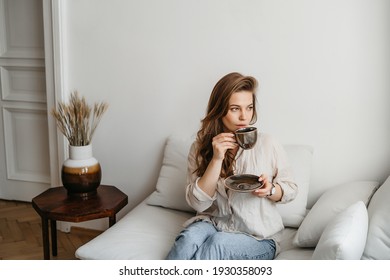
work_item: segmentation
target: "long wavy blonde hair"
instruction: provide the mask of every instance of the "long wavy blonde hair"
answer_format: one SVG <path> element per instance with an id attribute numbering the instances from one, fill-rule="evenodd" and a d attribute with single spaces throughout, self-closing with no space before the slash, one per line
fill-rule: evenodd
<path id="1" fill-rule="evenodd" d="M 203 176 L 204 173 L 213 156 L 212 139 L 217 135 L 224 132 L 224 126 L 221 119 L 228 113 L 229 107 L 229 101 L 232 94 L 243 90 L 252 92 L 253 100 L 253 115 L 250 124 L 254 124 L 257 120 L 256 105 L 256 91 L 258 83 L 254 77 L 248 76 L 244 76 L 238 72 L 233 72 L 226 75 L 220 79 L 214 87 L 210 96 L 205 117 L 201 122 L 201 127 L 197 134 L 197 147 L 196 156 L 198 168 L 195 171 L 198 176 Z M 224 178 L 233 174 L 235 162 L 235 156 L 229 149 L 226 153 L 223 163 L 220 176 Z"/>

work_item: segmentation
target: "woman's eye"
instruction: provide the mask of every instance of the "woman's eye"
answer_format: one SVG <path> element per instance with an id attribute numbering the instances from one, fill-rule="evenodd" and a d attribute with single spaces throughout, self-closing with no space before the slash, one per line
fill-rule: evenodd
<path id="1" fill-rule="evenodd" d="M 239 108 L 235 107 L 234 107 L 230 109 L 234 112 L 235 112 L 239 110 Z"/>

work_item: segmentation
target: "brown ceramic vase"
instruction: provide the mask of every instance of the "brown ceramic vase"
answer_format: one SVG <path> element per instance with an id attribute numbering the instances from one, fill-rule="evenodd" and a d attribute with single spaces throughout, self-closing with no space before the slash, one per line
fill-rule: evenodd
<path id="1" fill-rule="evenodd" d="M 63 185 L 67 190 L 68 196 L 76 197 L 87 198 L 96 194 L 96 193 L 101 181 L 101 167 L 98 161 L 92 156 L 92 145 L 86 146 L 69 146 L 69 157 L 63 164 L 61 174 L 61 178 Z"/>

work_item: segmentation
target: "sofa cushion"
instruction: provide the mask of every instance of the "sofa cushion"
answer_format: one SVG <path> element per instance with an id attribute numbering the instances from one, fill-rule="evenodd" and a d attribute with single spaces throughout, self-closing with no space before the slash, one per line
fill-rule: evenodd
<path id="1" fill-rule="evenodd" d="M 321 260 L 359 260 L 362 256 L 366 242 L 368 225 L 368 217 L 366 205 L 362 201 L 358 201 L 339 213 L 334 219 L 330 221 L 324 230 L 316 247 L 313 254 L 312 259 Z"/>
<path id="2" fill-rule="evenodd" d="M 183 223 L 193 215 L 191 213 L 147 205 L 145 200 L 128 213 L 114 225 L 101 234 L 77 249 L 75 255 L 78 259 L 99 260 L 125 260 L 129 259 L 136 260 L 160 260 L 165 259 L 174 242 L 175 238 L 183 228 Z"/>
<path id="3" fill-rule="evenodd" d="M 188 152 L 195 137 L 189 137 L 188 135 L 174 134 L 168 138 L 165 146 L 163 160 L 155 191 L 151 194 L 147 200 L 148 205 L 161 206 L 167 208 L 191 212 L 195 212 L 187 203 L 185 197 Z M 293 201 L 286 204 L 278 204 L 277 208 L 281 215 L 285 226 L 293 227 L 297 228 L 299 226 L 306 214 L 306 209 L 311 169 L 312 147 L 303 145 L 289 145 L 284 146 L 293 171 L 294 177 L 299 187 L 299 191 L 297 197 Z"/>
<path id="4" fill-rule="evenodd" d="M 390 259 L 390 224 L 389 220 L 390 210 L 390 175 L 385 182 L 381 185 L 372 198 L 368 206 L 369 226 L 367 240 L 362 259 Z"/>
<path id="5" fill-rule="evenodd" d="M 294 247 L 296 248 L 284 251 L 282 251 L 279 253 L 275 259 L 276 260 L 311 260 L 311 259 L 313 252 L 313 248 L 304 248 Z"/>
<path id="6" fill-rule="evenodd" d="M 358 181 L 356 182 L 342 184 L 331 188 L 324 192 L 310 210 L 300 226 L 294 239 L 294 244 L 301 247 L 315 247 L 328 223 L 339 213 L 357 201 L 363 201 L 367 205 L 371 197 L 378 187 L 379 183 L 375 181 Z"/>
<path id="7" fill-rule="evenodd" d="M 279 244 L 280 246 L 280 250 L 279 254 L 274 258 L 277 260 L 310 260 L 314 251 L 314 248 L 302 248 L 298 247 L 293 244 L 294 237 L 297 231 L 297 229 L 295 228 L 287 227 L 282 231 Z"/>
<path id="8" fill-rule="evenodd" d="M 160 206 L 168 208 L 190 212 L 195 212 L 187 203 L 185 197 L 187 166 L 187 160 L 190 147 L 194 140 L 194 138 L 183 135 L 175 134 L 168 138 L 165 146 L 163 160 L 156 186 L 156 190 L 148 197 L 147 202 L 150 205 Z"/>

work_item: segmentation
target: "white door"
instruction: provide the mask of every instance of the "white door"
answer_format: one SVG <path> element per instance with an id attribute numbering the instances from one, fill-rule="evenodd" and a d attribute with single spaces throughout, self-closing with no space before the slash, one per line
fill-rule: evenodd
<path id="1" fill-rule="evenodd" d="M 51 186 L 48 119 L 45 68 L 43 9 L 42 0 L 0 0 L 0 198 L 28 201 Z"/>

